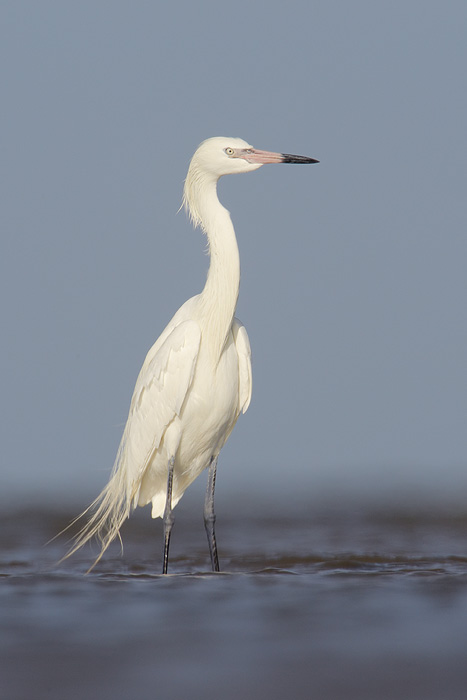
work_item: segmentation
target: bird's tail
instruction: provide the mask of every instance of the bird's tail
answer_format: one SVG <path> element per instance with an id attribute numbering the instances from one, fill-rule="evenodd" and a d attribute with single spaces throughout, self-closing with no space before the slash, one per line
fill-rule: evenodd
<path id="1" fill-rule="evenodd" d="M 131 487 L 128 482 L 126 471 L 124 467 L 124 439 L 122 441 L 110 480 L 99 495 L 88 508 L 70 523 L 66 530 L 71 527 L 92 512 L 87 522 L 74 538 L 74 544 L 68 552 L 60 561 L 67 559 L 94 537 L 100 542 L 101 551 L 87 573 L 89 573 L 100 560 L 112 541 L 118 537 L 121 543 L 120 530 L 123 523 L 129 516 L 133 508 L 139 488 L 139 483 Z"/>

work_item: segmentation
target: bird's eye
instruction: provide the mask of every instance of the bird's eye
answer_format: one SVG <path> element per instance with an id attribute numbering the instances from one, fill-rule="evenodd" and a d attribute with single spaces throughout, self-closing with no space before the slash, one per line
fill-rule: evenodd
<path id="1" fill-rule="evenodd" d="M 226 148 L 225 147 L 224 151 L 228 156 L 232 156 L 234 153 L 234 149 L 230 147 Z"/>

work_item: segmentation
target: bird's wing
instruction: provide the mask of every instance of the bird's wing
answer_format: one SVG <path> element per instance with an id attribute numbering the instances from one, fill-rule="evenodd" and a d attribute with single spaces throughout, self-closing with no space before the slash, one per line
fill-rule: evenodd
<path id="1" fill-rule="evenodd" d="M 135 486 L 140 480 L 154 452 L 159 446 L 166 430 L 175 417 L 179 416 L 193 379 L 200 344 L 201 332 L 197 323 L 191 320 L 186 320 L 175 326 L 160 345 L 159 340 L 148 353 L 137 380 L 130 407 L 128 419 L 117 459 L 119 468 L 124 468 L 126 472 L 127 484 Z"/>
<path id="2" fill-rule="evenodd" d="M 238 356 L 239 370 L 239 411 L 245 413 L 249 406 L 251 400 L 252 390 L 251 350 L 248 335 L 246 329 L 238 319 L 234 318 L 232 329 Z"/>
<path id="3" fill-rule="evenodd" d="M 91 506 L 96 510 L 75 539 L 75 545 L 66 556 L 70 555 L 95 535 L 101 540 L 102 548 L 98 561 L 111 542 L 118 534 L 121 526 L 136 503 L 142 478 L 153 453 L 160 445 L 169 425 L 174 425 L 183 407 L 193 379 L 200 344 L 201 332 L 197 323 L 191 320 L 178 320 L 176 315 L 155 344 L 149 351 L 137 380 L 130 407 L 129 415 L 109 482 Z"/>

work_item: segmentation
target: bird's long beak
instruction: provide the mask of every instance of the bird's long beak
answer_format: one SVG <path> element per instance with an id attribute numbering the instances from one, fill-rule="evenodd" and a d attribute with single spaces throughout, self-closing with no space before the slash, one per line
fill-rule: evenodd
<path id="1" fill-rule="evenodd" d="M 319 163 L 319 161 L 310 157 L 265 151 L 251 148 L 253 149 L 247 149 L 242 153 L 241 157 L 249 163 L 267 164 L 282 163 L 295 163 L 306 164 Z"/>

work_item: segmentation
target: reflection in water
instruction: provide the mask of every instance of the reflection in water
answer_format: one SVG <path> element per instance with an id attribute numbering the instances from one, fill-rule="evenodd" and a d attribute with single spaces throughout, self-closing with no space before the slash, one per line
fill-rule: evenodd
<path id="1" fill-rule="evenodd" d="M 0 523 L 0 601 L 2 620 L 0 636 L 0 697 L 45 699 L 120 698 L 194 699 L 201 698 L 307 698 L 359 700 L 382 698 L 417 700 L 464 698 L 467 685 L 467 515 L 373 511 L 360 508 L 327 510 L 303 509 L 293 517 L 263 515 L 253 520 L 219 509 L 218 532 L 223 573 L 211 574 L 202 518 L 180 506 L 177 510 L 169 577 L 160 576 L 161 544 L 160 521 L 152 522 L 145 511 L 125 524 L 123 557 L 117 545 L 89 576 L 82 576 L 94 556 L 90 548 L 56 566 L 66 549 L 64 538 L 42 545 L 65 526 L 73 515 L 41 511 L 5 514 Z"/>

